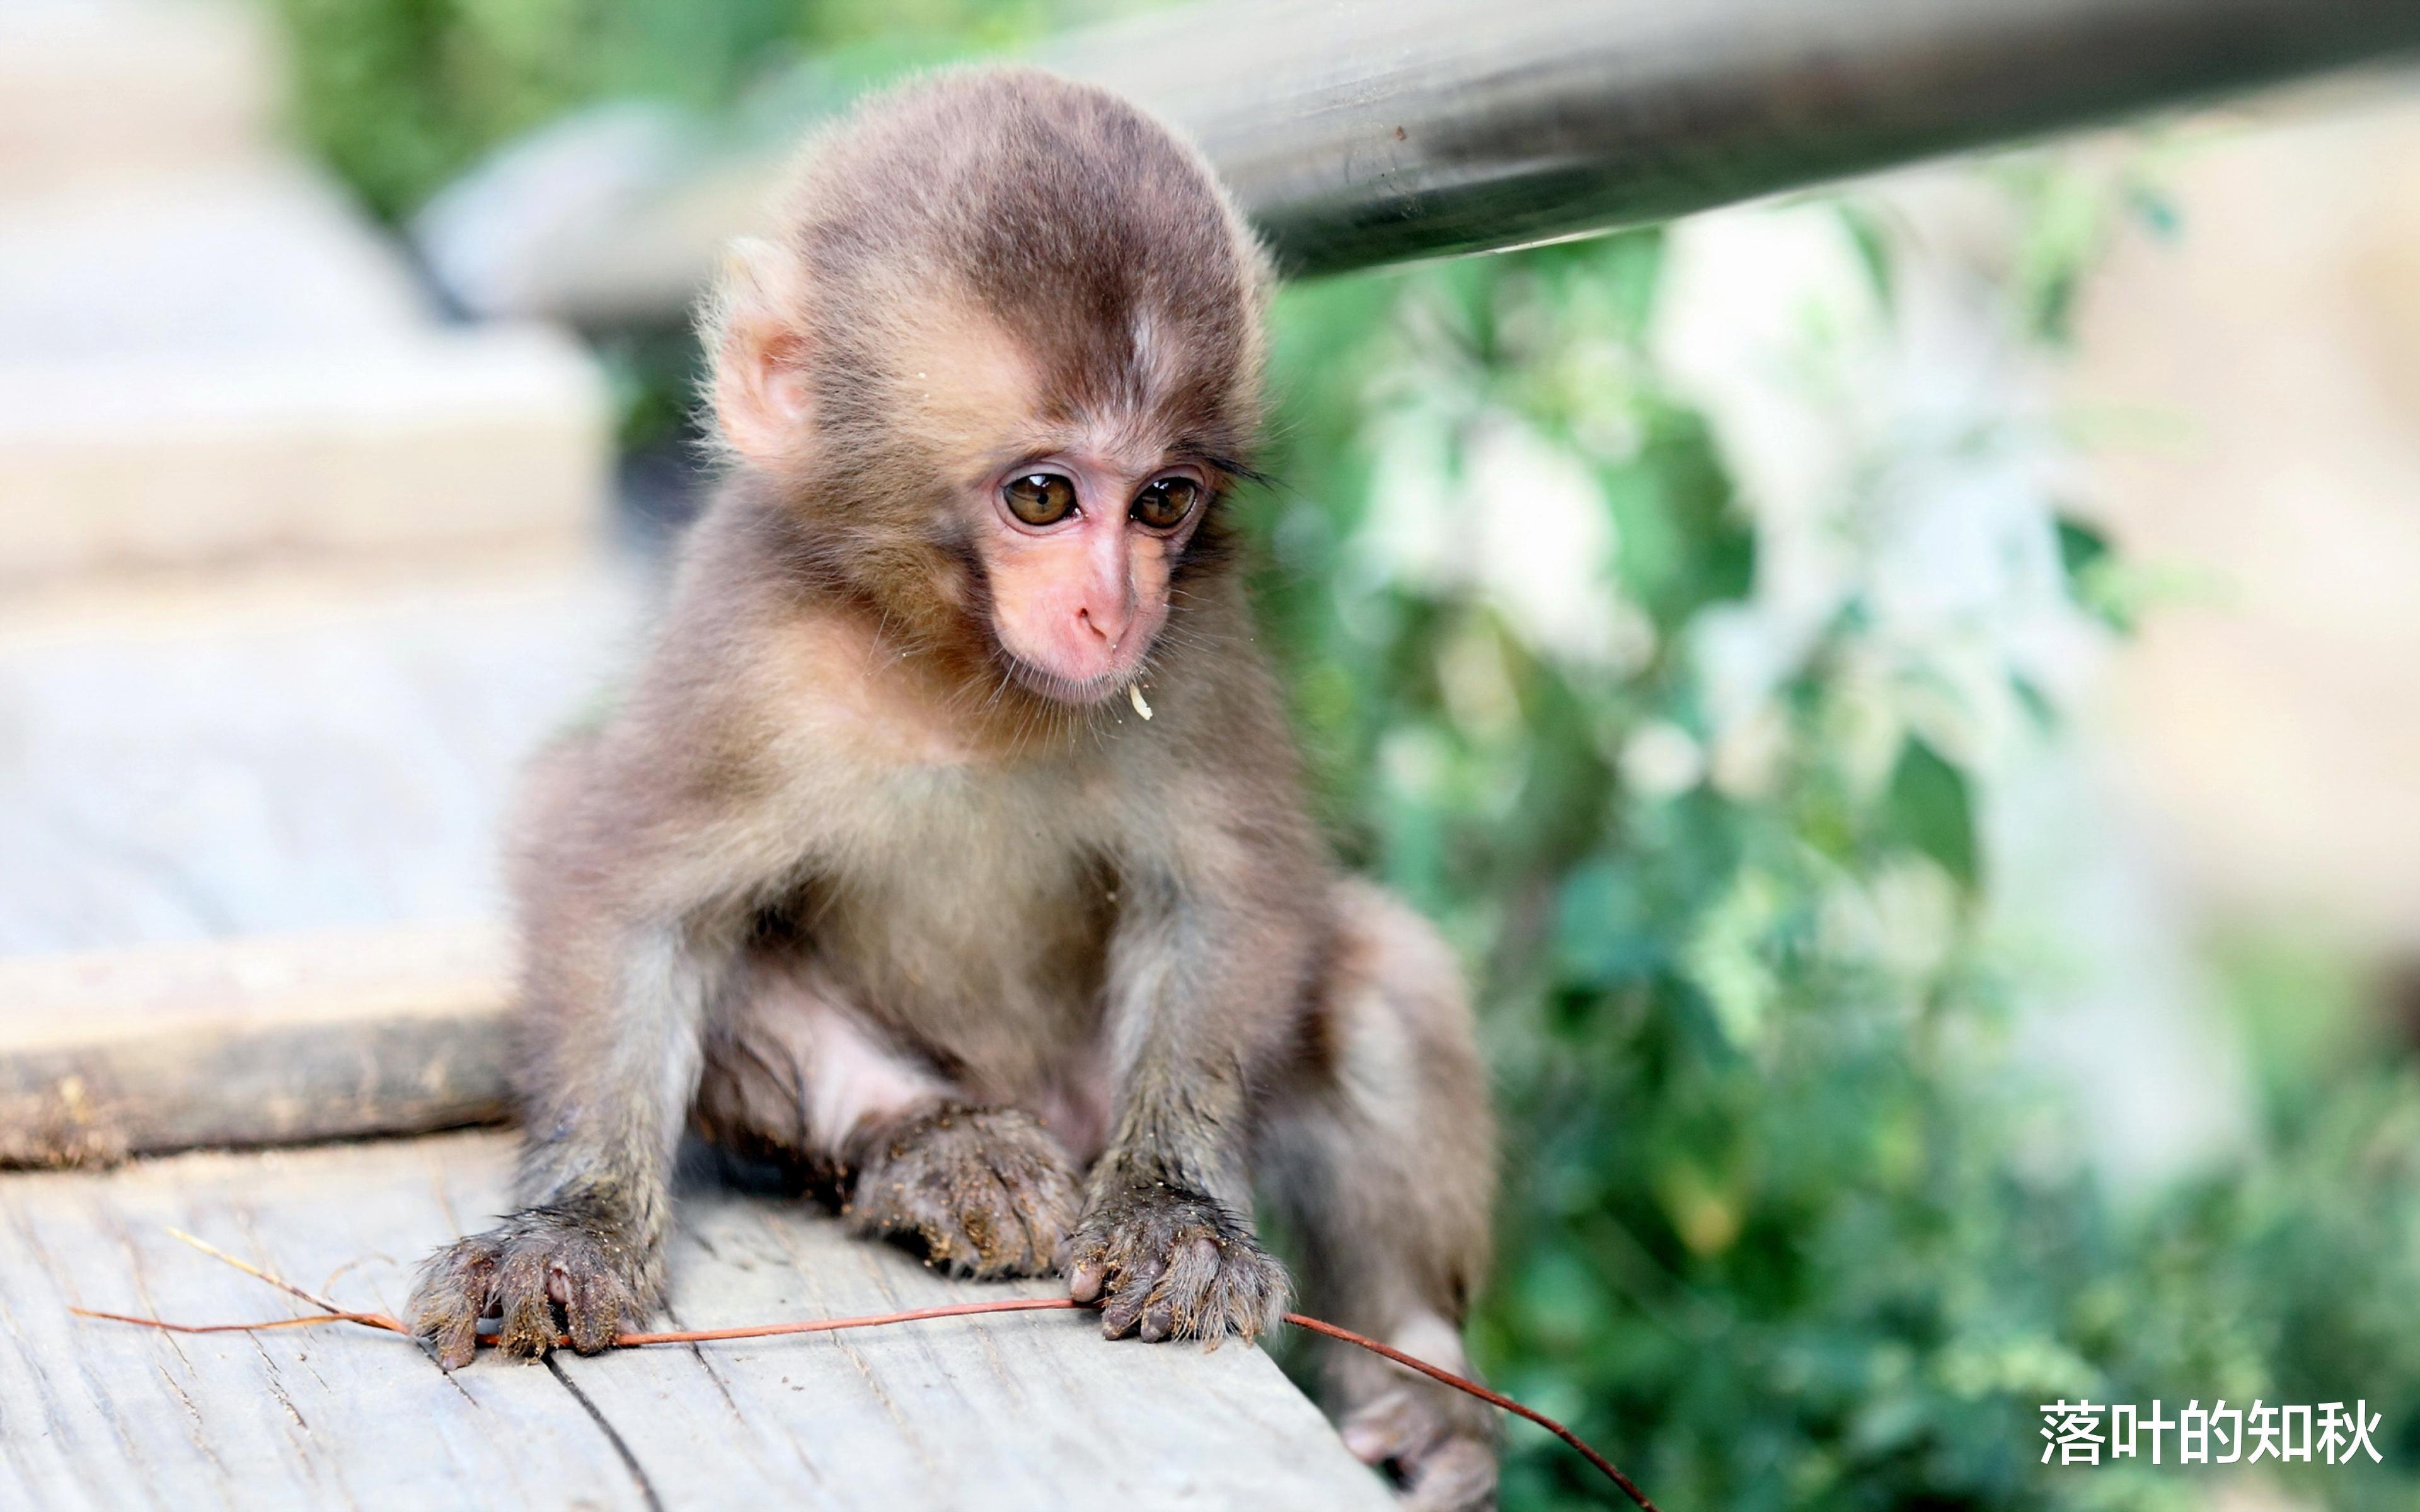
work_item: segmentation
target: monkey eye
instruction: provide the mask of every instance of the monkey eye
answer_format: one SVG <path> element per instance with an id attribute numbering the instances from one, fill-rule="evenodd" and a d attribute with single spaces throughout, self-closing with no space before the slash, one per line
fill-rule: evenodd
<path id="1" fill-rule="evenodd" d="M 1074 484 L 1063 475 L 1039 472 L 1016 478 L 1003 486 L 1003 495 L 1011 511 L 1020 521 L 1032 526 L 1046 526 L 1063 520 L 1077 509 L 1078 496 Z"/>
<path id="2" fill-rule="evenodd" d="M 1192 479 L 1182 476 L 1171 476 L 1153 481 L 1138 494 L 1131 507 L 1131 518 L 1150 529 L 1168 530 L 1180 525 L 1194 506 L 1201 493 L 1200 486 Z"/>

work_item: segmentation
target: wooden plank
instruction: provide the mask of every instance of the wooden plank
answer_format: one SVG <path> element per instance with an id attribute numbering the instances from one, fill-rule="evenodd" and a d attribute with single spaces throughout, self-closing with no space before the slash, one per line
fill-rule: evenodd
<path id="1" fill-rule="evenodd" d="M 210 0 L 9 0 L 0 7 L 0 194 L 20 195 L 109 181 L 170 179 L 200 168 L 263 156 L 277 144 L 283 60 L 266 8 Z"/>
<path id="2" fill-rule="evenodd" d="M 593 696 L 635 630 L 639 586 L 613 566 L 594 561 L 520 563 L 438 581 L 408 573 L 280 572 L 8 596 L 0 601 L 0 1166 L 85 1163 L 185 1148 L 421 1132 L 500 1118 L 506 971 L 494 830 L 520 756 Z"/>
<path id="3" fill-rule="evenodd" d="M 667 1504 L 731 1505 L 797 1495 L 802 1482 L 816 1488 L 809 1504 L 883 1512 L 916 1506 L 1378 1508 L 1389 1504 L 1374 1476 L 1342 1451 L 1330 1427 L 1258 1349 L 1108 1343 L 1089 1316 L 1040 1313 L 986 1319 L 971 1329 L 951 1322 L 814 1336 L 803 1350 L 786 1341 L 732 1341 L 693 1350 L 689 1376 L 638 1353 L 566 1360 L 565 1372 L 616 1427 L 649 1475 L 717 1444 L 719 1477 L 711 1499 L 695 1500 L 678 1472 L 658 1478 Z M 680 1211 L 674 1251 L 677 1326 L 707 1329 L 777 1319 L 892 1311 L 998 1294 L 1062 1295 L 1056 1280 L 982 1287 L 944 1279 L 892 1248 L 857 1242 L 797 1206 L 712 1192 L 692 1194 Z"/>
<path id="4" fill-rule="evenodd" d="M 42 1174 L 0 1178 L 0 1506 L 49 1509 L 579 1505 L 623 1508 L 640 1504 L 607 1439 L 544 1371 L 497 1370 L 447 1380 L 419 1352 L 396 1341 L 318 1333 L 183 1337 L 77 1319 L 63 1312 L 70 1303 L 214 1320 L 281 1316 L 294 1309 L 260 1285 L 169 1238 L 171 1225 L 318 1285 L 348 1262 L 363 1262 L 331 1283 L 342 1298 L 392 1311 L 404 1301 L 408 1265 L 463 1212 L 496 1202 L 504 1142 L 492 1137 L 249 1156 L 203 1155 L 137 1165 L 105 1178 Z"/>
<path id="5" fill-rule="evenodd" d="M 509 949 L 502 931 L 472 926 L 334 933 L 0 961 L 0 1165 L 71 1165 L 199 1146 L 242 1146 L 427 1130 L 498 1120 L 504 1117 Z"/>
<path id="6" fill-rule="evenodd" d="M 386 344 L 222 354 L 168 352 L 148 355 L 11 354 L 0 363 L 0 582 L 82 572 L 302 556 L 475 560 L 501 548 L 592 543 L 606 526 L 610 434 L 603 380 L 576 341 L 540 327 L 440 328 Z"/>
<path id="7" fill-rule="evenodd" d="M 951 1320 L 856 1333 L 630 1351 L 531 1369 L 487 1359 L 450 1379 L 401 1342 L 346 1331 L 182 1337 L 68 1318 L 70 1303 L 208 1320 L 278 1316 L 288 1308 L 274 1293 L 167 1238 L 172 1224 L 316 1287 L 352 1305 L 398 1310 L 417 1256 L 502 1205 L 509 1140 L 483 1134 L 241 1156 L 211 1154 L 140 1163 L 105 1176 L 37 1173 L 0 1178 L 0 1505 L 16 1508 L 217 1507 L 708 1507 L 1105 1509 L 1235 1505 L 1378 1512 L 1390 1499 L 1260 1350 L 1103 1342 L 1089 1318 L 1058 1313 Z M 674 1315 L 691 1327 L 880 1310 L 1019 1290 L 945 1281 L 897 1251 L 848 1240 L 815 1209 L 713 1188 L 685 1193 L 673 1257 Z"/>
<path id="8" fill-rule="evenodd" d="M 486 921 L 503 913 L 496 829 L 523 755 L 599 692 L 636 639 L 644 589 L 613 563 L 516 560 L 437 579 L 398 572 L 270 571 L 212 581 L 163 577 L 101 592 L 0 594 L 0 955 L 78 951 L 241 935 Z"/>

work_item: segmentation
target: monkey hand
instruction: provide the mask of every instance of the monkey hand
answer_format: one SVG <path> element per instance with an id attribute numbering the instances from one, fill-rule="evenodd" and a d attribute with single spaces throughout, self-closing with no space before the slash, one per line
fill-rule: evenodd
<path id="1" fill-rule="evenodd" d="M 1078 1193 L 1072 1163 L 1061 1145 L 1033 1116 L 1016 1109 L 976 1108 L 952 1103 L 885 1126 L 864 1138 L 845 1217 L 855 1233 L 917 1240 L 930 1261 L 955 1273 L 985 1277 L 1047 1274 L 1076 1214 Z"/>
<path id="2" fill-rule="evenodd" d="M 1249 1338 L 1275 1326 L 1287 1303 L 1289 1285 L 1283 1268 L 1258 1243 L 1248 1224 L 1221 1202 L 1155 1181 L 1115 1188 L 1097 1197 L 1069 1240 L 1063 1261 L 1072 1299 L 1083 1304 L 1102 1300 L 1103 1333 L 1111 1339 L 1134 1334 L 1148 1342 L 1188 1337 L 1216 1341 L 1231 1333 Z"/>
<path id="3" fill-rule="evenodd" d="M 627 1326 L 636 1326 L 654 1289 L 644 1248 L 627 1241 L 614 1225 L 562 1207 L 537 1207 L 516 1213 L 490 1230 L 462 1239 L 432 1254 L 424 1264 L 406 1311 L 413 1333 L 449 1371 L 469 1364 L 475 1354 L 477 1323 L 484 1316 L 500 1316 L 496 1346 L 507 1354 L 535 1359 L 566 1336 L 581 1354 L 598 1353 Z"/>

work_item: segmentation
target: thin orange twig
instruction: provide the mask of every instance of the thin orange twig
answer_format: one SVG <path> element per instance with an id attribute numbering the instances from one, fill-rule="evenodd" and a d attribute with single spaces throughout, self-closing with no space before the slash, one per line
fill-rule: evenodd
<path id="1" fill-rule="evenodd" d="M 194 1335 L 236 1332 L 255 1332 L 344 1322 L 358 1323 L 402 1332 L 402 1325 L 382 1315 L 328 1314 L 300 1316 L 282 1319 L 210 1324 L 179 1323 L 160 1319 L 71 1306 L 67 1310 L 74 1316 L 132 1324 L 173 1333 Z"/>
<path id="2" fill-rule="evenodd" d="M 1613 1482 L 1645 1512 L 1659 1512 L 1652 1502 L 1613 1463 L 1561 1423 L 1509 1396 L 1378 1341 L 1327 1321 L 1290 1311 L 1282 1316 L 1287 1323 L 1354 1345 L 1395 1362 L 1544 1427 L 1568 1444 Z"/>
<path id="3" fill-rule="evenodd" d="M 713 1329 L 617 1334 L 613 1342 L 617 1347 L 697 1343 L 830 1332 L 993 1313 L 1089 1309 L 1068 1298 L 1010 1298 L 985 1302 L 954 1304 L 891 1313 Z M 1561 1423 L 1484 1385 L 1356 1332 L 1304 1314 L 1283 1313 L 1284 1322 L 1366 1350 L 1544 1427 L 1585 1458 L 1645 1512 L 1660 1512 L 1654 1504 L 1613 1463 Z M 191 1236 L 171 1229 L 178 1238 L 270 1285 L 324 1308 L 320 1313 L 273 1320 L 211 1324 L 178 1323 L 160 1319 L 77 1307 L 68 1309 L 74 1315 L 182 1334 L 253 1332 L 347 1322 L 411 1338 L 409 1327 L 388 1314 L 349 1311 Z M 556 1340 L 568 1348 L 568 1337 Z"/>
<path id="4" fill-rule="evenodd" d="M 235 1256 L 178 1228 L 168 1227 L 165 1231 L 175 1239 L 220 1261 L 255 1277 L 271 1286 L 312 1304 L 331 1315 L 342 1315 L 347 1311 L 329 1300 Z"/>

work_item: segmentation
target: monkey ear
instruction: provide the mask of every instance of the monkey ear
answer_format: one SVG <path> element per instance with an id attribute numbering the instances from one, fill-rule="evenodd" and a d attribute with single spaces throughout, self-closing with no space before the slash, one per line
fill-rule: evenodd
<path id="1" fill-rule="evenodd" d="M 798 464 L 810 432 L 811 392 L 803 361 L 808 346 L 798 265 L 780 246 L 750 237 L 732 243 L 708 323 L 713 357 L 712 403 L 722 437 L 743 459 L 762 469 L 785 470 Z"/>

